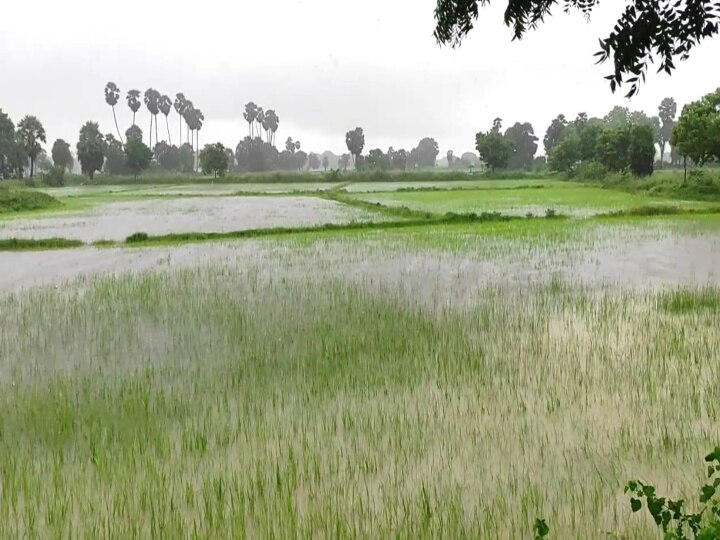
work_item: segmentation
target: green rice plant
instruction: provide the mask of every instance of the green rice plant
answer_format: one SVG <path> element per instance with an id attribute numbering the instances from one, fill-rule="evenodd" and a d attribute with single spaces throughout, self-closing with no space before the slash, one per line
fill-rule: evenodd
<path id="1" fill-rule="evenodd" d="M 660 295 L 659 304 L 662 308 L 668 311 L 678 313 L 694 312 L 699 310 L 720 311 L 720 289 L 713 286 L 708 286 L 701 288 L 682 288 L 664 292 Z"/>

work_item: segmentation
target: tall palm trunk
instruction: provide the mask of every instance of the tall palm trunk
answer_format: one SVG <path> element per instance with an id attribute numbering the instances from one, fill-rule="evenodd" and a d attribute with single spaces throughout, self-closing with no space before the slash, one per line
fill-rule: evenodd
<path id="1" fill-rule="evenodd" d="M 179 143 L 178 147 L 182 145 L 182 125 L 183 119 L 181 115 L 179 118 Z"/>
<path id="2" fill-rule="evenodd" d="M 172 145 L 171 138 L 170 134 L 168 118 L 168 115 L 166 115 L 166 126 L 168 137 L 168 142 L 171 147 Z"/>
<path id="3" fill-rule="evenodd" d="M 135 116 L 136 114 L 133 110 L 133 126 L 135 126 L 136 125 L 135 120 Z"/>
<path id="4" fill-rule="evenodd" d="M 114 105 L 112 107 L 113 114 L 117 132 L 118 133 L 120 142 L 124 145 L 124 144 L 121 133 L 120 132 L 116 116 Z"/>
<path id="5" fill-rule="evenodd" d="M 30 172 L 30 178 L 33 178 L 34 174 L 34 160 L 32 157 L 30 160 L 30 167 L 31 165 Z"/>
<path id="6" fill-rule="evenodd" d="M 153 117 L 152 113 L 151 116 L 150 121 L 149 140 L 149 146 L 151 150 L 152 148 L 152 129 L 153 121 L 152 123 Z"/>
<path id="7" fill-rule="evenodd" d="M 156 146 L 159 140 L 158 133 L 157 118 L 157 114 L 154 115 L 155 119 L 155 124 L 156 144 Z M 152 148 L 151 149 L 152 151 Z"/>

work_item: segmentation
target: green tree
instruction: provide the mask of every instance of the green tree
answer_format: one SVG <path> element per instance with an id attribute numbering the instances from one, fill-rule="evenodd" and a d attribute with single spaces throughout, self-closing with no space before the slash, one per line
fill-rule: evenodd
<path id="1" fill-rule="evenodd" d="M 348 149 L 357 167 L 357 159 L 361 154 L 364 147 L 365 141 L 364 133 L 362 127 L 356 127 L 355 129 L 347 132 L 345 140 Z"/>
<path id="2" fill-rule="evenodd" d="M 627 151 L 628 165 L 633 174 L 640 176 L 647 176 L 652 174 L 654 166 L 655 150 L 655 132 L 653 126 L 647 123 L 632 124 L 628 129 L 628 138 L 629 142 Z"/>
<path id="3" fill-rule="evenodd" d="M 627 169 L 628 165 L 628 152 L 630 141 L 629 135 L 627 127 L 613 129 L 609 128 L 604 130 L 598 135 L 596 149 L 596 159 L 610 171 L 618 172 Z"/>
<path id="4" fill-rule="evenodd" d="M 40 121 L 35 116 L 27 115 L 18 124 L 17 134 L 19 143 L 24 150 L 30 162 L 30 177 L 33 178 L 35 162 L 42 149 L 41 142 L 46 143 L 46 137 L 45 130 Z"/>
<path id="5" fill-rule="evenodd" d="M 194 151 L 196 158 L 198 157 L 199 143 L 199 132 L 203 125 L 204 119 L 204 114 L 198 109 L 194 107 L 187 110 L 185 119 L 191 133 L 194 133 L 195 151 Z M 199 164 L 197 162 L 193 170 L 197 170 Z M 193 141 L 191 139 L 191 146 Z"/>
<path id="6" fill-rule="evenodd" d="M 136 125 L 135 118 L 137 112 L 141 107 L 141 103 L 140 99 L 141 95 L 139 90 L 132 89 L 127 92 L 126 98 L 127 104 L 131 111 L 133 115 L 133 119 L 132 126 Z"/>
<path id="7" fill-rule="evenodd" d="M 549 154 L 547 163 L 549 168 L 554 171 L 572 174 L 581 158 L 581 137 L 576 133 L 568 133 L 560 143 L 553 147 Z"/>
<path id="8" fill-rule="evenodd" d="M 421 139 L 416 148 L 416 162 L 419 167 L 423 167 L 430 168 L 435 167 L 436 159 L 439 152 L 439 146 L 435 139 L 430 137 L 426 137 Z"/>
<path id="9" fill-rule="evenodd" d="M 476 138 L 476 147 L 482 161 L 493 171 L 507 167 L 509 161 L 513 150 L 512 143 L 505 138 L 501 133 L 501 119 L 496 118 L 493 123 L 491 130 L 485 133 L 477 133 Z"/>
<path id="10" fill-rule="evenodd" d="M 310 169 L 314 170 L 319 169 L 320 165 L 320 157 L 315 153 L 310 153 L 308 157 L 308 164 Z"/>
<path id="11" fill-rule="evenodd" d="M 304 168 L 307 162 L 308 156 L 304 151 L 298 149 L 295 154 L 293 154 L 292 160 L 293 164 L 293 168 L 298 170 Z"/>
<path id="12" fill-rule="evenodd" d="M 538 147 L 537 143 L 538 139 L 534 134 L 533 126 L 529 123 L 520 123 L 518 122 L 506 130 L 505 137 L 513 146 L 512 153 L 508 164 L 511 169 L 521 169 L 530 170 L 532 169 L 534 157 Z"/>
<path id="13" fill-rule="evenodd" d="M 454 154 L 453 150 L 448 150 L 446 153 L 446 159 L 448 168 L 452 168 L 453 163 L 454 159 Z"/>
<path id="14" fill-rule="evenodd" d="M 561 142 L 567 131 L 568 122 L 563 114 L 559 114 L 555 119 L 553 119 L 550 125 L 547 129 L 543 141 L 545 153 L 549 156 L 553 148 Z"/>
<path id="15" fill-rule="evenodd" d="M 368 169 L 381 170 L 387 170 L 390 166 L 390 161 L 385 153 L 381 149 L 377 148 L 369 151 L 367 156 L 365 160 L 365 165 Z"/>
<path id="16" fill-rule="evenodd" d="M 324 155 L 322 159 L 322 166 L 324 171 L 327 171 L 327 169 L 329 165 L 329 159 L 327 155 Z"/>
<path id="17" fill-rule="evenodd" d="M 52 159 L 55 166 L 58 166 L 69 171 L 73 169 L 74 160 L 70 150 L 70 144 L 61 139 L 57 139 L 54 143 L 51 152 Z"/>
<path id="18" fill-rule="evenodd" d="M 257 134 L 258 137 L 261 137 L 261 129 L 263 124 L 265 120 L 265 113 L 262 107 L 258 107 L 255 115 L 255 119 Z"/>
<path id="19" fill-rule="evenodd" d="M 105 142 L 104 138 L 100 132 L 98 124 L 94 122 L 86 122 L 80 130 L 79 140 L 77 144 L 77 155 L 80 162 L 83 174 L 87 174 L 92 181 L 95 172 L 101 169 L 105 158 Z"/>
<path id="20" fill-rule="evenodd" d="M 130 140 L 132 138 L 143 140 L 143 133 L 140 127 L 136 125 L 133 125 L 127 129 L 125 133 L 126 137 L 126 140 Z"/>
<path id="21" fill-rule="evenodd" d="M 190 144 L 186 142 L 178 148 L 178 165 L 180 172 L 189 173 L 193 171 L 195 156 L 193 148 Z"/>
<path id="22" fill-rule="evenodd" d="M 675 119 L 677 112 L 677 105 L 675 101 L 672 97 L 666 97 L 661 102 L 658 110 L 661 123 L 660 133 L 661 137 L 660 144 L 660 149 L 661 165 L 663 165 L 666 145 L 670 143 L 675 123 Z"/>
<path id="23" fill-rule="evenodd" d="M 206 175 L 213 174 L 216 179 L 218 175 L 223 176 L 228 169 L 229 162 L 226 148 L 219 142 L 215 144 L 206 145 L 200 153 L 199 159 L 202 172 Z"/>
<path id="24" fill-rule="evenodd" d="M 109 174 L 118 175 L 124 175 L 129 173 L 126 163 L 124 145 L 111 134 L 109 133 L 105 135 L 104 148 L 104 171 Z M 130 132 L 134 129 L 140 129 L 136 126 L 132 126 L 126 131 Z M 142 135 L 138 138 L 142 141 Z"/>
<path id="25" fill-rule="evenodd" d="M 279 118 L 277 114 L 274 110 L 271 109 L 265 112 L 264 124 L 267 124 L 268 137 L 268 141 L 270 144 L 274 144 L 275 140 L 274 138 L 279 126 Z"/>
<path id="26" fill-rule="evenodd" d="M 644 80 L 648 65 L 654 59 L 659 59 L 659 70 L 671 73 L 675 66 L 675 58 L 685 59 L 699 42 L 705 38 L 717 34 L 720 21 L 720 10 L 715 0 L 689 0 L 682 2 L 635 0 L 627 0 L 625 8 L 609 36 L 600 40 L 600 50 L 596 55 L 601 63 L 612 57 L 614 68 L 613 73 L 607 76 L 612 91 L 624 83 L 630 84 L 629 97 L 637 92 L 640 81 Z M 588 16 L 600 0 L 563 0 L 556 2 L 545 0 L 508 0 L 504 16 L 504 24 L 513 27 L 513 39 L 521 39 L 528 30 L 533 30 L 550 15 L 556 3 L 566 10 L 576 9 Z M 439 43 L 457 46 L 472 29 L 479 14 L 479 8 L 488 4 L 489 0 L 437 0 L 435 11 L 436 26 L 434 34 Z"/>
<path id="27" fill-rule="evenodd" d="M 345 153 L 340 156 L 338 163 L 339 168 L 340 168 L 344 171 L 346 171 L 348 166 L 350 162 L 350 154 Z"/>
<path id="28" fill-rule="evenodd" d="M 179 170 L 179 154 L 177 146 L 170 145 L 163 141 L 162 142 L 157 143 L 153 151 L 155 157 L 161 169 L 168 171 L 175 171 Z"/>
<path id="29" fill-rule="evenodd" d="M 678 121 L 674 129 L 671 144 L 684 159 L 690 158 L 694 163 L 701 165 L 714 159 L 720 159 L 720 88 L 714 92 L 703 96 L 700 100 L 692 102 L 684 106 Z"/>
<path id="30" fill-rule="evenodd" d="M 596 155 L 597 139 L 604 129 L 603 125 L 600 121 L 596 122 L 589 121 L 579 132 L 577 132 L 579 139 L 579 160 L 583 162 L 595 160 Z"/>
<path id="31" fill-rule="evenodd" d="M 615 106 L 607 113 L 603 119 L 606 126 L 612 129 L 624 128 L 629 124 L 631 112 L 627 107 L 619 106 Z M 638 119 L 636 115 L 636 120 Z"/>
<path id="32" fill-rule="evenodd" d="M 105 87 L 104 94 L 106 103 L 111 106 L 113 114 L 115 124 L 119 139 L 122 144 L 122 138 L 118 124 L 116 116 L 115 107 L 119 101 L 120 95 L 120 90 L 117 85 L 113 82 L 108 82 Z"/>
<path id="33" fill-rule="evenodd" d="M 135 178 L 136 180 L 139 173 L 149 168 L 153 155 L 149 147 L 141 140 L 136 138 L 133 138 L 128 140 L 127 144 L 125 146 L 125 151 L 126 165 Z"/>
<path id="34" fill-rule="evenodd" d="M 8 178 L 13 173 L 11 164 L 16 145 L 15 134 L 15 126 L 9 116 L 0 109 L 0 178 Z"/>

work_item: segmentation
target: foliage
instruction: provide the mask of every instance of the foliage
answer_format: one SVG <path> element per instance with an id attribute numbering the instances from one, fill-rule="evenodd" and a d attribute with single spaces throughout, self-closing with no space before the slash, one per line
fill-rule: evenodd
<path id="1" fill-rule="evenodd" d="M 687 59 L 691 50 L 703 39 L 717 34 L 720 21 L 720 10 L 712 0 L 688 0 L 684 2 L 648 2 L 644 0 L 629 0 L 622 15 L 607 38 L 600 40 L 600 50 L 596 55 L 601 63 L 612 57 L 614 68 L 613 73 L 607 76 L 612 92 L 624 83 L 630 84 L 629 97 L 638 91 L 640 81 L 644 80 L 648 65 L 653 58 L 659 59 L 659 71 L 673 72 L 675 58 Z M 479 7 L 488 4 L 488 0 L 438 0 L 434 15 L 436 19 L 435 38 L 442 44 L 458 45 L 471 30 L 479 14 Z M 504 18 L 505 24 L 513 28 L 514 38 L 521 39 L 528 30 L 535 29 L 547 16 L 551 15 L 554 3 L 546 0 L 521 0 L 508 2 Z M 588 15 L 600 0 L 562 0 L 559 4 L 566 10 L 577 9 Z"/>
<path id="2" fill-rule="evenodd" d="M 391 168 L 391 160 L 381 149 L 377 148 L 369 151 L 367 156 L 365 160 L 365 167 L 372 170 L 386 170 Z"/>
<path id="3" fill-rule="evenodd" d="M 79 140 L 77 144 L 77 155 L 80 162 L 83 174 L 87 174 L 92 181 L 95 172 L 102 168 L 105 157 L 106 145 L 103 137 L 99 130 L 98 124 L 94 122 L 86 122 L 80 130 Z"/>
<path id="4" fill-rule="evenodd" d="M 127 129 L 125 133 L 127 142 L 131 139 L 135 139 L 142 140 L 143 138 L 143 133 L 141 128 L 136 125 L 132 125 Z"/>
<path id="5" fill-rule="evenodd" d="M 715 540 L 720 537 L 720 482 L 720 447 L 716 447 L 713 452 L 706 456 L 708 482 L 702 486 L 697 500 L 702 506 L 700 510 L 696 512 L 687 511 L 684 499 L 674 500 L 657 496 L 655 487 L 637 480 L 630 481 L 625 488 L 625 492 L 631 495 L 631 506 L 633 513 L 641 510 L 644 504 L 658 527 L 662 529 L 665 540 Z"/>
<path id="6" fill-rule="evenodd" d="M 135 178 L 136 178 L 139 173 L 149 168 L 153 155 L 149 147 L 140 139 L 133 138 L 128 140 L 125 146 L 125 151 L 126 165 Z"/>
<path id="7" fill-rule="evenodd" d="M 207 175 L 212 174 L 216 177 L 219 175 L 223 176 L 228 169 L 228 156 L 226 152 L 226 148 L 220 142 L 210 145 L 206 145 L 199 155 L 200 164 L 202 172 Z"/>
<path id="8" fill-rule="evenodd" d="M 652 174 L 654 166 L 655 146 L 654 147 L 655 139 L 652 126 L 648 124 L 635 124 L 628 127 L 628 138 L 629 142 L 627 152 L 628 166 L 631 172 L 637 176 L 647 176 Z"/>
<path id="9" fill-rule="evenodd" d="M 67 170 L 72 170 L 74 162 L 73 156 L 70 151 L 70 144 L 61 139 L 57 139 L 54 143 L 51 152 L 52 160 L 55 165 Z"/>
<path id="10" fill-rule="evenodd" d="M 322 159 L 322 166 L 325 171 L 327 171 L 329 164 L 329 159 L 327 155 L 324 155 Z"/>
<path id="11" fill-rule="evenodd" d="M 357 166 L 357 159 L 361 154 L 364 147 L 365 141 L 364 133 L 362 127 L 356 127 L 355 129 L 347 132 L 346 135 L 345 140 L 348 150 L 353 157 Z"/>
<path id="12" fill-rule="evenodd" d="M 105 159 L 104 166 L 104 171 L 110 174 L 121 175 L 130 174 L 126 164 L 124 145 L 111 134 L 105 135 L 104 154 Z"/>
<path id="13" fill-rule="evenodd" d="M 321 163 L 319 155 L 313 152 L 311 152 L 308 157 L 308 165 L 311 170 L 316 170 L 320 168 L 320 163 Z"/>
<path id="14" fill-rule="evenodd" d="M 476 148 L 482 161 L 493 171 L 499 168 L 505 168 L 509 162 L 513 149 L 512 143 L 505 138 L 501 133 L 501 119 L 496 118 L 490 131 L 483 133 L 481 132 L 476 135 Z"/>
<path id="15" fill-rule="evenodd" d="M 193 171 L 193 167 L 194 163 L 195 155 L 192 145 L 188 143 L 183 143 L 178 149 L 178 167 L 179 171 L 185 173 L 189 173 Z"/>
<path id="16" fill-rule="evenodd" d="M 554 119 L 552 121 L 550 125 L 547 129 L 543 141 L 546 155 L 549 155 L 556 146 L 560 144 L 566 134 L 568 125 L 565 115 L 561 114 Z"/>
<path id="17" fill-rule="evenodd" d="M 15 139 L 15 126 L 9 116 L 0 109 L 0 179 L 9 177 L 14 171 L 12 165 L 14 158 L 16 144 Z"/>
<path id="18" fill-rule="evenodd" d="M 435 167 L 436 158 L 439 152 L 439 146 L 435 139 L 426 136 L 425 138 L 421 139 L 416 148 L 411 151 L 412 158 L 411 159 L 413 166 L 416 165 L 420 167 Z"/>
<path id="19" fill-rule="evenodd" d="M 34 167 L 36 159 L 42 150 L 41 143 L 46 142 L 46 136 L 44 127 L 36 117 L 27 115 L 18 123 L 17 132 L 18 142 L 30 161 L 30 177 L 32 178 L 34 174 Z"/>
<path id="20" fill-rule="evenodd" d="M 43 181 L 45 185 L 52 187 L 61 187 L 65 185 L 65 168 L 61 166 L 57 165 L 53 165 L 43 176 Z"/>
<path id="21" fill-rule="evenodd" d="M 584 161 L 575 169 L 574 178 L 587 181 L 598 181 L 602 180 L 607 176 L 608 172 L 607 168 L 602 164 L 596 161 Z"/>
<path id="22" fill-rule="evenodd" d="M 703 96 L 700 100 L 689 103 L 683 109 L 677 124 L 674 128 L 672 138 L 672 144 L 680 155 L 690 159 L 694 162 L 701 165 L 709 161 L 720 159 L 720 88 L 714 92 Z"/>
<path id="23" fill-rule="evenodd" d="M 508 165 L 512 169 L 520 169 L 531 170 L 533 165 L 534 158 L 538 147 L 537 143 L 538 139 L 534 134 L 533 126 L 529 123 L 520 123 L 518 122 L 506 130 L 504 137 L 512 143 L 513 149 Z"/>
<path id="24" fill-rule="evenodd" d="M 628 164 L 628 160 L 629 134 L 627 128 L 609 128 L 602 131 L 597 137 L 596 156 L 597 161 L 601 163 L 610 171 L 617 172 L 626 169 Z"/>
<path id="25" fill-rule="evenodd" d="M 573 133 L 563 138 L 561 142 L 552 149 L 548 158 L 548 165 L 551 170 L 561 172 L 572 173 L 581 158 L 581 140 L 579 136 Z"/>
<path id="26" fill-rule="evenodd" d="M 675 124 L 675 119 L 677 112 L 677 105 L 675 101 L 672 97 L 666 97 L 661 102 L 658 110 L 661 123 L 660 136 L 661 134 L 660 146 L 661 162 L 663 164 L 666 145 L 670 143 Z"/>

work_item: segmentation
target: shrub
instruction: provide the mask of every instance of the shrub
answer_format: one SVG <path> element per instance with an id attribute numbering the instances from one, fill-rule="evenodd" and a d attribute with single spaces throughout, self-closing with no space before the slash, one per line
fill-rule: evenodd
<path id="1" fill-rule="evenodd" d="M 136 232 L 126 238 L 126 243 L 136 243 L 143 242 L 148 240 L 148 234 L 144 232 Z"/>
<path id="2" fill-rule="evenodd" d="M 575 173 L 575 176 L 578 180 L 595 181 L 603 180 L 609 172 L 603 164 L 593 160 L 591 161 L 585 162 L 579 165 Z"/>
<path id="3" fill-rule="evenodd" d="M 65 184 L 65 170 L 62 166 L 54 165 L 43 175 L 43 181 L 45 185 L 52 187 L 63 187 Z"/>

